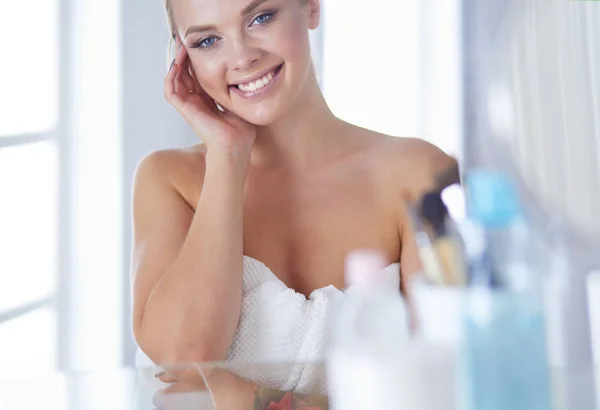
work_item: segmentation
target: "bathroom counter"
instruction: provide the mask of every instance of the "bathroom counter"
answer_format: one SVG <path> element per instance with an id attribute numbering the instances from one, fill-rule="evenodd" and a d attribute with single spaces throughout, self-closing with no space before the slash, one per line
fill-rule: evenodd
<path id="1" fill-rule="evenodd" d="M 161 383 L 153 376 L 161 370 L 149 368 L 123 368 L 108 370 L 100 370 L 92 372 L 37 372 L 33 369 L 26 369 L 15 374 L 3 374 L 0 370 L 0 410 L 27 410 L 36 409 L 59 410 L 147 410 L 159 409 L 178 410 L 201 410 L 215 409 L 211 395 L 206 387 L 194 382 L 190 384 L 181 383 L 169 384 Z M 556 371 L 553 375 L 554 382 L 553 391 L 558 398 L 564 393 L 563 384 L 576 384 L 594 379 L 593 372 L 572 374 Z M 252 372 L 262 372 L 273 371 L 273 365 L 252 366 Z M 213 366 L 198 367 L 210 379 L 216 374 Z M 600 377 L 595 377 L 597 396 L 600 396 Z M 230 371 L 234 367 L 228 364 L 228 368 L 219 365 L 218 371 Z M 240 392 L 234 387 L 227 394 L 235 395 Z M 596 410 L 580 408 L 579 410 Z"/>

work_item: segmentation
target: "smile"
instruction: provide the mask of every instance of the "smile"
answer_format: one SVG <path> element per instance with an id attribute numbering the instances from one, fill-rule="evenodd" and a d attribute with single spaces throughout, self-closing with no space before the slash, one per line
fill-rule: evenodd
<path id="1" fill-rule="evenodd" d="M 237 94 L 245 98 L 249 98 L 264 95 L 273 88 L 280 74 L 283 64 L 281 64 L 269 72 L 254 80 L 242 83 L 231 85 L 230 89 Z"/>

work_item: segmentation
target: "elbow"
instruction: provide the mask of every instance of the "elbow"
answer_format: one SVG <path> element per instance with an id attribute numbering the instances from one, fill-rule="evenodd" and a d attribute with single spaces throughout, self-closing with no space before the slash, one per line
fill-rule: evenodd
<path id="1" fill-rule="evenodd" d="M 220 355 L 207 343 L 190 338 L 181 336 L 174 336 L 166 332 L 149 331 L 140 325 L 133 332 L 135 340 L 139 348 L 151 359 L 154 364 L 165 368 L 169 368 L 187 365 L 193 363 L 199 363 L 223 360 L 225 355 Z"/>

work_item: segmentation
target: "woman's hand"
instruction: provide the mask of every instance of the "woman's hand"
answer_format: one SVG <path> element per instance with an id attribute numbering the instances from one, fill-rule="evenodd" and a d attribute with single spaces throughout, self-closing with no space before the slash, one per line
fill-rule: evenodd
<path id="1" fill-rule="evenodd" d="M 185 47 L 181 43 L 178 36 L 177 41 L 178 52 L 165 79 L 165 98 L 184 118 L 202 140 L 209 152 L 213 150 L 224 153 L 239 155 L 249 155 L 256 136 L 256 127 L 230 112 L 221 111 L 216 104 L 200 85 L 195 74 Z"/>
<path id="2" fill-rule="evenodd" d="M 224 369 L 217 368 L 205 369 L 200 366 L 192 366 L 176 374 L 177 380 L 172 377 L 176 375 L 163 375 L 158 378 L 170 385 L 156 392 L 153 397 L 154 405 L 160 410 L 187 410 L 207 408 L 207 403 L 218 410 L 254 410 L 257 386 L 253 383 L 245 380 Z"/>
<path id="3" fill-rule="evenodd" d="M 323 396 L 299 394 L 292 392 L 285 392 L 261 386 L 240 377 L 228 370 L 219 368 L 204 368 L 194 365 L 176 370 L 171 370 L 171 374 L 164 373 L 157 377 L 162 381 L 170 385 L 156 392 L 153 398 L 155 406 L 160 410 L 177 410 L 200 409 L 211 398 L 217 410 L 327 410 L 329 406 L 327 397 Z"/>

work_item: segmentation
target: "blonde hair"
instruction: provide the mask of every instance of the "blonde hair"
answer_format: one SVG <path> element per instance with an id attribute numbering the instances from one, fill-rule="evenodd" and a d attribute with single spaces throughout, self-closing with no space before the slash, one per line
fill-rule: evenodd
<path id="1" fill-rule="evenodd" d="M 167 55 L 167 65 L 170 66 L 171 62 L 176 54 L 175 55 L 174 50 L 176 35 L 176 31 L 172 12 L 170 0 L 164 0 L 164 7 L 167 19 L 167 23 L 169 31 L 169 39 Z"/>
<path id="2" fill-rule="evenodd" d="M 168 63 L 169 65 L 175 54 L 173 50 L 175 44 L 176 34 L 176 29 L 172 11 L 171 2 L 170 0 L 164 0 L 164 7 L 166 15 L 170 38 L 169 42 Z M 302 5 L 306 5 L 309 0 L 300 0 Z"/>
<path id="3" fill-rule="evenodd" d="M 174 40 L 176 36 L 175 27 L 171 6 L 170 0 L 164 0 L 164 6 L 167 18 L 168 27 L 170 31 L 170 36 L 172 40 Z"/>

